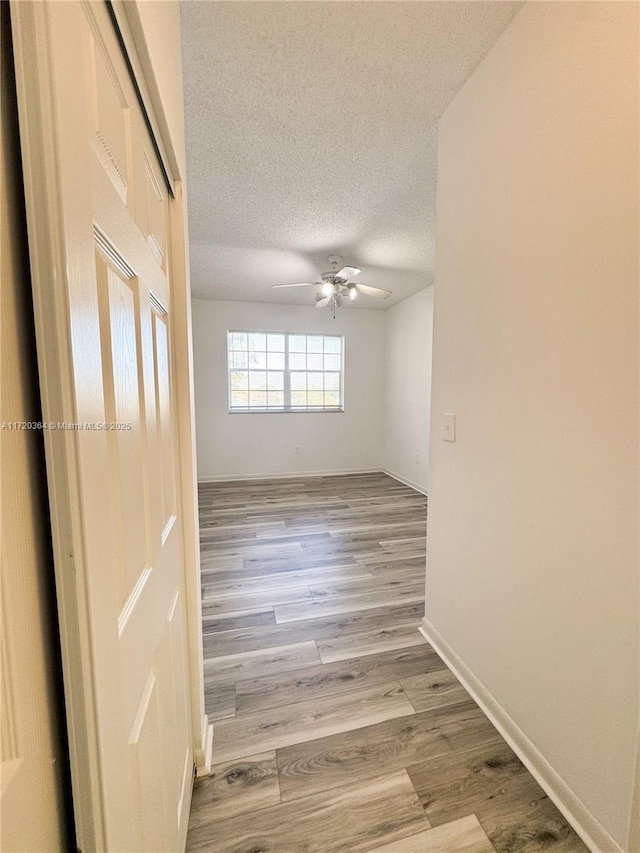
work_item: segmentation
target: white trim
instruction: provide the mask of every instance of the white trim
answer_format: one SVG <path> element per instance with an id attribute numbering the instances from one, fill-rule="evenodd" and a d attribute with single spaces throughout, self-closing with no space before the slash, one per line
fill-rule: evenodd
<path id="1" fill-rule="evenodd" d="M 171 241 L 171 271 L 173 283 L 171 328 L 175 368 L 175 389 L 179 416 L 177 425 L 179 469 L 184 555 L 184 587 L 186 610 L 187 647 L 189 660 L 189 678 L 191 729 L 195 763 L 200 776 L 202 768 L 211 768 L 211 762 L 207 716 L 205 711 L 203 658 L 199 529 L 195 453 L 195 421 L 193 377 L 192 325 L 188 257 L 188 242 L 184 190 L 182 182 L 176 181 L 175 194 L 169 205 Z"/>
<path id="2" fill-rule="evenodd" d="M 296 471 L 272 473 L 211 475 L 206 475 L 198 476 L 198 483 L 230 482 L 259 480 L 282 479 L 295 479 L 313 477 L 343 476 L 361 474 L 386 473 L 379 468 L 362 468 L 360 469 L 347 469 L 312 471 L 296 470 Z"/>
<path id="3" fill-rule="evenodd" d="M 382 472 L 403 484 L 425 495 L 429 495 L 426 487 L 416 482 L 402 476 L 388 469 L 384 468 Z"/>
<path id="4" fill-rule="evenodd" d="M 593 853 L 625 853 L 602 825 L 583 803 L 483 684 L 449 645 L 425 616 L 418 629 L 473 698 L 585 843 Z"/>
<path id="5" fill-rule="evenodd" d="M 212 758 L 214 731 L 214 724 L 208 722 L 208 717 L 206 714 L 203 721 L 202 742 L 202 748 L 196 750 L 196 776 L 201 777 L 211 775 L 213 761 Z"/>

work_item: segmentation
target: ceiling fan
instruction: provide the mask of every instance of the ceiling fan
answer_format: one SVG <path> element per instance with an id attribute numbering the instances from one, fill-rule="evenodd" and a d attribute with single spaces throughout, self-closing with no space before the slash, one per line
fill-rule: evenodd
<path id="1" fill-rule="evenodd" d="M 346 266 L 337 271 L 337 267 L 341 262 L 341 256 L 333 255 L 328 258 L 334 269 L 321 274 L 319 282 L 272 285 L 273 289 L 292 287 L 312 287 L 319 286 L 320 290 L 316 295 L 316 308 L 330 306 L 332 313 L 332 317 L 335 318 L 336 308 L 341 306 L 345 297 L 354 300 L 359 293 L 368 296 L 386 299 L 391 295 L 391 291 L 363 284 L 353 282 L 348 280 L 362 272 L 358 268 Z"/>

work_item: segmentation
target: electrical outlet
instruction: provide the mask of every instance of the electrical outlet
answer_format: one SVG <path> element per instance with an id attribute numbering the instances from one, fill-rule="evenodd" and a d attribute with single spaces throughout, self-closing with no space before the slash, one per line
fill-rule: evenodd
<path id="1" fill-rule="evenodd" d="M 415 458 L 415 462 L 416 464 L 420 464 L 420 455 L 418 454 L 416 454 Z"/>
<path id="2" fill-rule="evenodd" d="M 299 446 L 295 446 L 294 449 L 294 454 L 300 454 L 300 448 Z"/>

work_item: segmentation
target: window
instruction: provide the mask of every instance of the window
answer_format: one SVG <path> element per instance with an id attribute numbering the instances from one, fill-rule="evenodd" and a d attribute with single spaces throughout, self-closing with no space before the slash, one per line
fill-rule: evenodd
<path id="1" fill-rule="evenodd" d="M 296 333 L 228 331 L 229 412 L 272 412 L 343 411 L 343 338 L 339 336 L 316 335 Z"/>

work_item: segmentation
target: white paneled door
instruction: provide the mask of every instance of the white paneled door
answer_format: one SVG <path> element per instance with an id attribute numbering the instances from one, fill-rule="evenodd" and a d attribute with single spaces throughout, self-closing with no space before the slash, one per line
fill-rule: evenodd
<path id="1" fill-rule="evenodd" d="M 82 848 L 115 851 L 172 851 L 184 848 L 193 774 L 185 632 L 184 574 L 172 350 L 169 215 L 169 191 L 106 4 L 96 2 L 14 4 L 19 95 L 40 366 L 60 605 L 76 816 Z"/>

